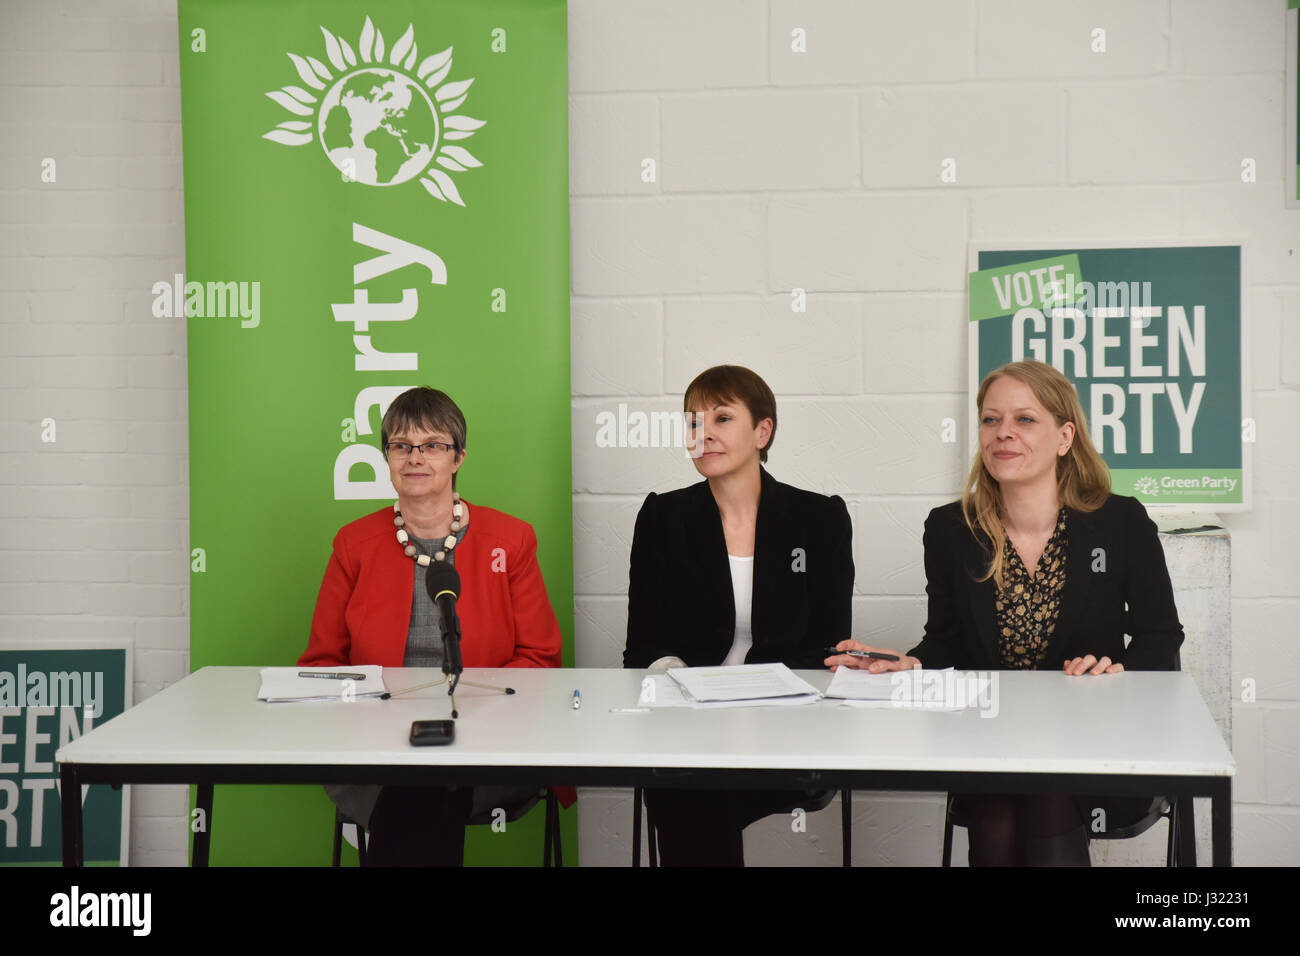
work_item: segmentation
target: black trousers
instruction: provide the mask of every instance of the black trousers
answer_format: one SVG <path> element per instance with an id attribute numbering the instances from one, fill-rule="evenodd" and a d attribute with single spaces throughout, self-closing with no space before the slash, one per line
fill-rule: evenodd
<path id="1" fill-rule="evenodd" d="M 367 866 L 429 866 L 458 867 L 463 865 L 465 827 L 472 811 L 474 790 L 471 786 L 458 788 L 387 786 L 381 791 L 370 820 Z"/>
<path id="2" fill-rule="evenodd" d="M 770 814 L 790 811 L 811 798 L 803 791 L 719 790 L 688 790 L 646 789 L 644 795 L 650 820 L 657 832 L 661 863 L 665 866 L 703 866 L 744 867 L 743 831 L 748 825 Z"/>

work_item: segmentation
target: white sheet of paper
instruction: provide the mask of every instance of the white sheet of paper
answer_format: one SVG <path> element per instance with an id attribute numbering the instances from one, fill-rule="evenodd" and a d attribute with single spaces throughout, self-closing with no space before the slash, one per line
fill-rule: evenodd
<path id="1" fill-rule="evenodd" d="M 890 672 L 874 674 L 858 669 L 839 667 L 826 691 L 827 698 L 837 698 L 843 705 L 866 708 L 890 708 L 932 711 L 957 711 L 978 707 L 987 700 L 991 678 L 985 674 L 956 670 L 952 668 Z"/>
<path id="2" fill-rule="evenodd" d="M 816 689 L 796 675 L 784 663 L 769 663 L 711 667 L 673 668 L 667 673 L 679 683 L 691 698 L 699 702 L 724 701 L 752 701 L 803 695 L 821 696 Z"/>
<path id="3" fill-rule="evenodd" d="M 708 709 L 762 706 L 794 706 L 815 703 L 821 698 L 818 694 L 803 694 L 754 700 L 696 701 L 689 697 L 677 682 L 666 673 L 646 675 L 635 707 L 652 709 L 671 708 Z"/>
<path id="4" fill-rule="evenodd" d="M 875 701 L 890 701 L 894 692 L 894 674 L 903 672 L 889 672 L 878 674 L 872 674 L 867 671 L 844 666 L 840 666 L 835 671 L 825 693 L 825 697 L 852 700 Z"/>
<path id="5" fill-rule="evenodd" d="M 343 700 L 345 696 L 357 698 L 374 697 L 385 692 L 381 665 L 347 665 L 326 667 L 268 667 L 261 670 L 261 683 L 257 699 L 274 702 L 324 700 Z M 341 674 L 363 674 L 363 679 L 310 678 L 298 676 L 303 673 Z"/>

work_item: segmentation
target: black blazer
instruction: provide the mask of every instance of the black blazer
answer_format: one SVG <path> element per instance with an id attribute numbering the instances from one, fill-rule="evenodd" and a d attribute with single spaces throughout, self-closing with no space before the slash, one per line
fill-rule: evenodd
<path id="1" fill-rule="evenodd" d="M 1101 508 L 1088 514 L 1067 510 L 1067 551 L 1066 580 L 1057 624 L 1050 639 L 1042 668 L 1061 669 L 1067 660 L 1092 654 L 1099 659 L 1104 655 L 1132 670 L 1173 670 L 1183 635 L 1156 526 L 1138 500 L 1113 494 Z M 996 641 L 996 587 L 993 580 L 977 581 L 987 569 L 991 554 L 987 538 L 973 536 L 962 517 L 960 501 L 934 509 L 926 520 L 923 540 L 928 602 L 928 617 L 923 641 L 909 652 L 928 668 L 952 666 L 968 669 L 1004 669 Z M 1133 639 L 1126 649 L 1124 638 L 1126 632 Z"/>
<path id="2" fill-rule="evenodd" d="M 625 667 L 645 668 L 662 656 L 678 656 L 689 666 L 715 666 L 725 658 L 733 642 L 735 626 L 734 593 L 720 512 L 706 480 L 663 495 L 648 494 L 637 518 L 631 555 Z M 793 668 L 821 668 L 826 655 L 822 649 L 851 636 L 851 603 L 854 575 L 851 522 L 843 500 L 797 489 L 774 480 L 764 468 L 756 523 L 752 613 L 752 645 L 746 663 L 783 662 Z"/>

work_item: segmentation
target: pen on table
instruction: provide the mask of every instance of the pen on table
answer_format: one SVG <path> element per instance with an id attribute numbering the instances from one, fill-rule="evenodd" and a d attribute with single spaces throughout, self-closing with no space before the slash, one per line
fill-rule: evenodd
<path id="1" fill-rule="evenodd" d="M 581 708 L 581 698 L 579 690 L 575 689 L 572 696 L 571 703 L 572 709 L 577 710 Z"/>
<path id="2" fill-rule="evenodd" d="M 323 673 L 321 672 L 311 672 L 303 671 L 297 673 L 300 678 L 339 679 L 364 680 L 366 675 L 360 673 L 336 672 Z"/>
<path id="3" fill-rule="evenodd" d="M 899 658 L 897 655 L 877 652 L 871 652 L 852 650 L 839 651 L 834 647 L 823 648 L 828 655 L 841 654 L 861 658 L 898 662 Z"/>

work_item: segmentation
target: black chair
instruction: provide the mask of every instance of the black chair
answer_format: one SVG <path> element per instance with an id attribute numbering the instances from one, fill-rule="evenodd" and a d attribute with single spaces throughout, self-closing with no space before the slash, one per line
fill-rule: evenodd
<path id="1" fill-rule="evenodd" d="M 1196 858 L 1193 813 L 1190 798 L 1154 797 L 1149 810 L 1137 821 L 1121 827 L 1110 828 L 1098 833 L 1088 833 L 1089 840 L 1119 840 L 1135 838 L 1145 832 L 1162 819 L 1169 820 L 1166 866 L 1196 866 Z M 952 836 L 954 826 L 968 827 L 968 821 L 955 796 L 949 793 L 946 802 L 942 867 L 951 866 Z"/>
<path id="2" fill-rule="evenodd" d="M 558 800 L 553 789 L 543 788 L 527 799 L 505 808 L 504 823 L 511 823 L 520 819 L 543 799 L 545 804 L 545 824 L 543 846 L 543 867 L 551 867 L 553 858 L 555 867 L 563 867 Z M 356 826 L 358 835 L 358 853 L 360 866 L 365 866 L 368 835 L 362 824 L 352 819 L 336 808 L 331 866 L 340 867 L 343 828 L 347 823 Z M 487 825 L 497 822 L 491 809 L 471 816 L 466 825 Z"/>
<path id="3" fill-rule="evenodd" d="M 852 844 L 851 791 L 846 789 L 838 791 L 841 799 L 842 847 L 842 867 L 851 867 Z M 798 808 L 808 812 L 815 812 L 826 808 L 833 799 L 837 791 L 833 790 L 808 791 L 808 800 L 778 809 L 773 813 L 791 813 Z M 643 788 L 637 787 L 634 791 L 633 849 L 632 867 L 641 867 L 641 846 L 643 795 Z M 647 815 L 649 867 L 658 867 L 657 831 Z"/>
<path id="4" fill-rule="evenodd" d="M 1166 866 L 1196 866 L 1196 854 L 1193 807 L 1191 798 L 1177 798 L 1155 797 L 1148 811 L 1136 822 L 1122 827 L 1110 828 L 1100 833 L 1088 833 L 1089 840 L 1116 840 L 1133 838 L 1142 834 L 1162 818 L 1169 819 Z M 950 867 L 953 826 L 967 827 L 967 822 L 959 805 L 954 809 L 955 798 L 949 793 L 946 800 L 942 867 Z M 1175 651 L 1173 671 L 1181 671 L 1181 651 Z"/>

